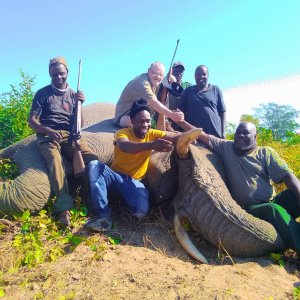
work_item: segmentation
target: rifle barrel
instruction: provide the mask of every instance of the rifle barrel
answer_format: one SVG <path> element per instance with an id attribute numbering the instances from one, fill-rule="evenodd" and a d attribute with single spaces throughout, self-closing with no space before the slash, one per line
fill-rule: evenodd
<path id="1" fill-rule="evenodd" d="M 169 71 L 171 71 L 174 60 L 177 50 L 180 40 L 178 39 L 177 41 L 175 50 L 172 58 L 170 67 Z"/>
<path id="2" fill-rule="evenodd" d="M 79 70 L 78 74 L 77 89 L 77 93 L 80 89 L 80 85 L 81 73 L 81 69 L 82 61 L 80 58 L 79 63 Z"/>

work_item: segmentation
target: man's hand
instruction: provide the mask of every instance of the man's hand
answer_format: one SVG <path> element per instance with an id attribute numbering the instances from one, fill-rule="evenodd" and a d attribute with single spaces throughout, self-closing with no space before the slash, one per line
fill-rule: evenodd
<path id="1" fill-rule="evenodd" d="M 161 152 L 168 152 L 173 150 L 174 148 L 173 143 L 170 141 L 166 140 L 162 138 L 160 138 L 153 142 L 153 150 Z"/>
<path id="2" fill-rule="evenodd" d="M 178 122 L 184 121 L 184 113 L 182 112 L 178 109 L 177 109 L 173 111 L 171 116 L 170 117 L 173 121 L 177 123 Z"/>
<path id="3" fill-rule="evenodd" d="M 61 142 L 62 138 L 62 137 L 59 131 L 54 130 L 50 128 L 49 128 L 47 132 L 47 135 L 52 138 L 53 141 L 59 143 Z"/>
<path id="4" fill-rule="evenodd" d="M 75 149 L 78 151 L 81 151 L 81 148 L 80 139 L 76 139 L 74 142 Z"/>
<path id="5" fill-rule="evenodd" d="M 75 93 L 75 97 L 77 101 L 81 101 L 82 104 L 85 100 L 85 96 L 83 92 L 81 91 L 77 91 L 79 92 Z"/>

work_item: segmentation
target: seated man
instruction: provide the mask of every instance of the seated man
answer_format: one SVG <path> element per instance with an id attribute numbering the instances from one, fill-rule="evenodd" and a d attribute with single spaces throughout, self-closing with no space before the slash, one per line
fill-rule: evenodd
<path id="1" fill-rule="evenodd" d="M 184 117 L 182 112 L 178 111 L 174 112 L 170 110 L 164 105 L 158 101 L 157 96 L 159 88 L 164 76 L 165 69 L 164 65 L 160 62 L 153 62 L 149 68 L 147 73 L 144 73 L 138 76 L 129 82 L 124 89 L 116 106 L 115 114 L 115 118 L 114 122 L 121 127 L 132 127 L 131 119 L 129 115 L 130 110 L 132 105 L 134 101 L 141 99 L 145 99 L 150 108 L 170 118 L 175 121 L 183 120 Z"/>
<path id="2" fill-rule="evenodd" d="M 228 182 L 228 188 L 234 200 L 249 213 L 254 216 L 269 222 L 276 228 L 287 246 L 300 253 L 300 223 L 295 222 L 295 218 L 300 217 L 300 182 L 284 162 L 272 148 L 257 146 L 256 139 L 256 128 L 254 124 L 249 122 L 241 122 L 236 130 L 234 137 L 234 141 L 228 141 L 203 133 L 198 139 L 207 145 L 220 156 L 224 164 Z M 284 182 L 288 188 L 277 195 L 271 183 L 271 180 L 276 183 Z M 179 125 L 185 130 L 189 130 L 194 127 L 183 120 Z"/>
<path id="3" fill-rule="evenodd" d="M 110 215 L 111 211 L 108 201 L 108 193 L 111 191 L 116 191 L 120 194 L 125 205 L 132 215 L 139 218 L 144 217 L 149 211 L 149 193 L 142 182 L 147 170 L 151 152 L 153 150 L 166 152 L 172 151 L 173 146 L 180 134 L 166 133 L 162 131 L 150 128 L 151 124 L 150 109 L 145 100 L 139 100 L 134 102 L 130 111 L 130 116 L 132 124 L 132 128 L 127 128 L 119 130 L 116 134 L 114 143 L 115 147 L 114 152 L 114 156 L 111 168 L 98 161 L 92 161 L 89 165 L 89 174 L 91 193 L 91 207 L 96 218 L 89 220 L 86 224 L 86 229 L 99 232 L 110 230 L 112 223 Z"/>
<path id="4" fill-rule="evenodd" d="M 53 208 L 54 215 L 58 218 L 61 223 L 66 226 L 70 226 L 70 215 L 69 210 L 73 208 L 74 201 L 69 192 L 68 184 L 66 178 L 61 154 L 63 155 L 70 161 L 72 161 L 74 151 L 74 147 L 68 144 L 68 140 L 71 120 L 74 114 L 75 101 L 79 101 L 83 102 L 85 99 L 84 95 L 80 90 L 77 94 L 70 88 L 67 82 L 68 72 L 68 68 L 66 60 L 62 57 L 58 57 L 50 60 L 49 67 L 49 72 L 51 79 L 51 84 L 44 87 L 35 94 L 32 105 L 28 122 L 30 127 L 36 131 L 37 135 L 37 145 L 41 154 L 46 161 L 49 172 L 49 180 L 54 193 L 57 198 Z M 92 160 L 98 159 L 96 155 L 92 152 L 85 141 L 81 142 L 82 155 L 86 165 Z M 82 186 L 88 191 L 88 186 Z"/>

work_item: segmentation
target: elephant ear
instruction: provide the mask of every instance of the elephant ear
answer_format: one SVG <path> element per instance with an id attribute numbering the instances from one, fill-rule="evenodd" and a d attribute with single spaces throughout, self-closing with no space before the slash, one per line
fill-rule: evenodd
<path id="1" fill-rule="evenodd" d="M 174 197 L 177 191 L 178 183 L 178 167 L 176 155 L 176 152 L 153 152 L 151 155 L 149 164 L 147 172 L 145 179 L 145 185 L 149 190 L 151 194 L 151 200 L 155 206 L 164 205 L 168 204 Z"/>
<path id="2" fill-rule="evenodd" d="M 16 143 L 1 150 L 0 151 L 0 158 L 2 158 L 13 159 L 15 154 L 23 148 L 27 146 L 29 144 L 36 140 L 36 135 L 34 134 Z"/>
<path id="3" fill-rule="evenodd" d="M 179 160 L 179 185 L 178 192 L 174 200 L 174 207 L 179 216 L 187 218 L 190 222 L 194 230 L 198 232 L 211 243 L 218 247 L 221 243 L 222 245 L 230 255 L 245 257 L 250 257 L 262 255 L 275 251 L 284 249 L 285 246 L 281 237 L 270 223 L 264 221 L 254 217 L 241 208 L 232 198 L 223 180 L 211 162 L 213 153 L 204 148 L 190 146 L 190 158 L 185 160 Z"/>
<path id="4" fill-rule="evenodd" d="M 30 138 L 22 141 L 8 148 L 4 149 L 4 154 L 11 156 L 10 158 L 15 162 L 19 169 L 20 175 L 13 180 L 0 183 L 0 211 L 5 214 L 10 215 L 22 212 L 27 209 L 34 213 L 39 211 L 51 199 L 52 195 L 46 165 L 39 153 L 35 142 Z"/>

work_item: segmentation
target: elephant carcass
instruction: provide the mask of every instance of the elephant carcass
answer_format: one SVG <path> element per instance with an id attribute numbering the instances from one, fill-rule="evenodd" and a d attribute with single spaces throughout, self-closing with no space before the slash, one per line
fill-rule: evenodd
<path id="1" fill-rule="evenodd" d="M 218 161 L 212 157 L 217 155 L 200 146 L 198 147 L 192 145 L 188 147 L 190 154 L 188 158 L 178 160 L 179 174 L 179 184 L 177 193 L 174 199 L 174 206 L 176 214 L 189 220 L 194 230 L 198 232 L 210 242 L 217 247 L 221 246 L 231 255 L 243 257 L 253 257 L 284 249 L 285 245 L 281 237 L 272 225 L 249 214 L 238 205 L 232 198 L 223 180 L 217 171 L 212 162 Z"/>
<path id="2" fill-rule="evenodd" d="M 0 182 L 0 211 L 4 214 L 10 215 L 28 210 L 34 213 L 37 212 L 44 207 L 44 206 L 52 196 L 50 184 L 48 177 L 48 173 L 46 165 L 37 148 L 36 141 L 32 136 L 20 142 L 2 150 L 0 154 L 0 158 L 10 158 L 16 163 L 20 171 L 20 175 L 15 179 L 4 182 Z M 111 163 L 113 151 L 113 142 L 114 134 L 109 132 L 95 133 L 87 132 L 83 131 L 81 135 L 85 139 L 87 140 L 89 146 L 97 155 L 101 161 L 107 164 Z M 66 168 L 66 174 L 67 176 L 72 174 L 72 169 L 70 166 Z M 68 166 L 68 164 L 65 160 L 64 166 Z"/>

